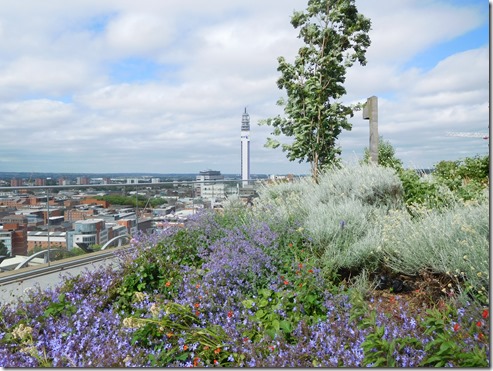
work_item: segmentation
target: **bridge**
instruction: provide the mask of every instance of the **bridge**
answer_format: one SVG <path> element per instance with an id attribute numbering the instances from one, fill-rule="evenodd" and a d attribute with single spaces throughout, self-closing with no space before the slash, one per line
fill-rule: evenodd
<path id="1" fill-rule="evenodd" d="M 29 263 L 39 256 L 44 256 L 44 263 L 50 263 L 51 261 L 50 257 L 52 252 L 68 252 L 64 249 L 55 249 L 51 248 L 53 249 L 48 249 L 40 251 L 30 256 L 16 266 L 13 270 L 17 270 L 29 266 Z M 109 247 L 112 247 L 113 243 L 117 241 L 118 243 L 118 247 L 122 246 L 122 241 L 124 240 L 129 244 L 131 237 L 128 233 L 123 235 L 119 235 L 111 239 L 102 246 L 101 250 L 104 250 Z M 93 250 L 89 250 L 85 247 L 82 249 L 87 252 L 94 252 Z"/>
<path id="2" fill-rule="evenodd" d="M 27 291 L 37 285 L 42 289 L 56 286 L 61 280 L 61 275 L 69 273 L 70 275 L 75 276 L 87 269 L 114 264 L 118 258 L 114 252 L 121 249 L 132 249 L 128 246 L 121 246 L 114 249 L 97 251 L 95 252 L 51 262 L 44 263 L 33 267 L 25 267 L 6 272 L 0 273 L 0 304 L 10 303 L 25 295 Z M 39 253 L 46 253 L 45 250 Z"/>

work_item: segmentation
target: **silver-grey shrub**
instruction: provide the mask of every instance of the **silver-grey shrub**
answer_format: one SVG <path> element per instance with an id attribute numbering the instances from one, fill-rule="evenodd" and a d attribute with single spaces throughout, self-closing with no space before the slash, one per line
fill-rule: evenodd
<path id="1" fill-rule="evenodd" d="M 375 222 L 389 209 L 402 206 L 402 185 L 399 178 L 393 169 L 363 164 L 354 164 L 328 170 L 320 175 L 318 184 L 310 178 L 301 178 L 292 183 L 280 183 L 266 186 L 259 191 L 260 198 L 255 202 L 254 213 L 261 217 L 270 214 L 287 222 L 294 219 L 298 220 L 311 240 L 313 253 L 323 260 L 324 266 L 336 269 L 342 267 L 357 267 L 368 263 L 370 258 L 375 258 L 375 247 L 379 244 L 380 232 L 376 229 L 380 226 Z"/>
<path id="2" fill-rule="evenodd" d="M 379 235 L 375 231 L 375 220 L 384 210 L 364 204 L 361 200 L 346 198 L 317 203 L 313 206 L 305 222 L 305 227 L 312 239 L 314 246 L 323 259 L 324 266 L 331 269 L 361 267 L 367 260 L 378 241 L 371 237 Z"/>
<path id="3" fill-rule="evenodd" d="M 387 216 L 383 223 L 382 232 L 382 243 L 380 247 L 383 251 L 385 264 L 395 271 L 410 274 L 416 274 L 424 270 L 438 273 L 447 274 L 458 281 L 465 280 L 463 287 L 484 296 L 488 296 L 489 286 L 489 207 L 487 203 L 465 204 L 458 203 L 453 207 L 441 211 L 437 210 L 423 210 L 419 217 L 411 218 L 408 214 L 396 211 Z M 450 288 L 443 287 L 448 293 Z"/>
<path id="4" fill-rule="evenodd" d="M 386 207 L 393 208 L 402 206 L 402 201 L 403 189 L 402 184 L 397 174 L 394 169 L 368 164 L 353 164 L 331 169 L 323 173 L 320 178 L 320 183 L 313 195 L 315 199 L 311 202 L 324 202 L 328 200 L 335 200 L 347 198 L 360 200 L 364 204 L 379 207 Z"/>
<path id="5" fill-rule="evenodd" d="M 309 211 L 307 208 L 306 195 L 312 192 L 314 185 L 310 177 L 305 177 L 294 180 L 294 182 L 278 182 L 260 187 L 258 190 L 259 197 L 255 201 L 255 207 L 251 210 L 255 217 L 261 219 L 268 219 L 274 216 L 276 220 L 288 223 L 294 219 L 301 220 L 305 219 Z"/>

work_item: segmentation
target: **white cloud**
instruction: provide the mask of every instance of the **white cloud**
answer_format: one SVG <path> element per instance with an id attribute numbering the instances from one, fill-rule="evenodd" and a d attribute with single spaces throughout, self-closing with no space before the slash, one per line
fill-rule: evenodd
<path id="1" fill-rule="evenodd" d="M 370 34 L 372 45 L 369 49 L 367 55 L 370 64 L 399 64 L 404 63 L 419 53 L 438 44 L 452 39 L 479 26 L 487 19 L 487 15 L 479 13 L 477 7 L 458 7 L 450 2 L 440 1 L 427 1 L 405 0 L 394 1 L 384 0 L 372 0 L 371 2 L 365 1 L 358 1 L 359 11 L 364 14 L 369 14 L 372 21 L 372 30 Z"/>
<path id="2" fill-rule="evenodd" d="M 474 92 L 478 94 L 484 94 L 481 96 L 471 96 L 477 98 L 487 99 L 487 94 L 488 83 L 485 73 L 489 67 L 489 49 L 485 47 L 483 48 L 470 50 L 455 54 L 439 62 L 435 68 L 423 76 L 422 80 L 417 83 L 413 90 L 413 94 L 420 95 L 435 94 L 443 92 L 457 91 L 461 94 Z M 460 102 L 453 101 L 449 102 L 454 104 Z"/>
<path id="3" fill-rule="evenodd" d="M 0 105 L 0 130 L 7 132 L 10 130 L 15 131 L 20 125 L 25 129 L 27 125 L 31 129 L 43 129 L 47 122 L 51 122 L 54 125 L 71 117 L 73 111 L 71 106 L 62 102 L 55 101 L 44 99 L 39 100 L 35 100 L 11 102 Z M 13 122 L 15 126 L 10 126 Z"/>
<path id="4" fill-rule="evenodd" d="M 170 23 L 172 20 L 152 14 L 146 13 L 134 13 L 130 14 L 126 13 L 119 16 L 111 20 L 107 26 L 105 36 L 108 48 L 123 56 L 134 55 L 148 55 L 154 53 L 158 50 L 166 47 L 172 36 L 172 29 Z"/>
<path id="5" fill-rule="evenodd" d="M 215 0 L 204 2 L 188 0 L 106 0 L 44 1 L 24 0 L 21 5 L 17 2 L 1 3 L 0 9 L 0 127 L 9 146 L 0 147 L 2 169 L 16 171 L 94 171 L 194 172 L 213 167 L 225 173 L 239 173 L 239 131 L 243 109 L 246 105 L 251 116 L 252 171 L 260 173 L 283 172 L 309 172 L 309 165 L 289 162 L 281 151 L 262 147 L 272 128 L 256 125 L 259 120 L 283 112 L 274 104 L 284 93 L 276 88 L 278 56 L 293 60 L 301 43 L 289 21 L 293 10 L 305 9 L 306 0 L 235 1 Z M 488 21 L 480 1 L 460 7 L 451 2 L 406 0 L 357 1 L 358 9 L 372 20 L 371 44 L 366 67 L 355 66 L 347 73 L 347 102 L 363 101 L 371 95 L 379 96 L 379 131 L 395 145 L 397 153 L 405 162 L 430 166 L 437 161 L 465 153 L 473 155 L 482 148 L 465 138 L 445 138 L 444 131 L 484 131 L 488 124 L 489 72 L 488 47 L 461 45 L 459 52 L 444 53 L 444 43 L 451 47 L 455 37 L 463 35 Z M 353 131 L 341 134 L 340 141 L 345 159 L 361 155 L 368 142 L 368 123 L 358 111 L 353 119 Z M 134 58 L 153 69 L 145 79 L 125 80 L 125 75 L 112 75 L 116 68 L 125 69 L 127 58 Z M 442 55 L 434 54 L 434 47 L 441 47 Z"/>
<path id="6" fill-rule="evenodd" d="M 12 94 L 25 95 L 36 93 L 52 95 L 70 94 L 73 90 L 85 85 L 87 86 L 92 84 L 90 79 L 94 77 L 93 73 L 88 65 L 78 60 L 72 59 L 54 59 L 47 57 L 33 57 L 25 56 L 13 61 L 0 70 L 0 94 L 8 96 L 12 96 Z"/>

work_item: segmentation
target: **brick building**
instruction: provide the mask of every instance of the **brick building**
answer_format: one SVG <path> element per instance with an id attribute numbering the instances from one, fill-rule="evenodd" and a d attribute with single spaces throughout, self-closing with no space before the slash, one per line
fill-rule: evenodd
<path id="1" fill-rule="evenodd" d="M 68 209 L 70 210 L 65 210 L 64 215 L 64 220 L 70 222 L 74 222 L 76 221 L 89 219 L 98 213 L 93 209 L 86 209 L 88 210 L 80 209 Z"/>
<path id="2" fill-rule="evenodd" d="M 34 184 L 36 186 L 45 186 L 46 184 L 46 179 L 40 178 L 36 178 Z"/>
<path id="3" fill-rule="evenodd" d="M 27 205 L 29 204 L 27 198 L 23 197 L 12 197 L 14 198 L 10 198 L 2 199 L 0 201 L 0 205 L 8 207 L 17 209 L 19 208 L 23 208 Z"/>
<path id="4" fill-rule="evenodd" d="M 108 208 L 110 207 L 110 203 L 108 201 L 95 199 L 96 198 L 85 198 L 80 201 L 80 204 L 91 205 L 98 205 L 104 208 Z"/>
<path id="5" fill-rule="evenodd" d="M 27 242 L 28 220 L 25 216 L 21 215 L 10 215 L 2 218 L 1 222 L 3 226 L 3 231 L 11 231 L 11 238 L 12 256 L 19 255 L 27 255 Z"/>
<path id="6" fill-rule="evenodd" d="M 28 231 L 27 238 L 27 246 L 28 252 L 32 252 L 35 248 L 40 249 L 47 249 L 48 245 L 53 248 L 67 249 L 67 232 L 57 232 L 49 231 L 49 245 L 48 242 L 48 231 Z"/>
<path id="7" fill-rule="evenodd" d="M 11 187 L 18 187 L 23 185 L 23 180 L 21 179 L 16 178 L 12 178 L 10 184 L 11 182 Z"/>

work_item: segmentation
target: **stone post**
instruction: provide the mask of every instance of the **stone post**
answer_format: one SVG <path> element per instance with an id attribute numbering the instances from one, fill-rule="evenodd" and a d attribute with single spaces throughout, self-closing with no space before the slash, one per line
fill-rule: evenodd
<path id="1" fill-rule="evenodd" d="M 373 96 L 368 98 L 363 108 L 363 119 L 368 119 L 370 132 L 369 133 L 369 143 L 370 161 L 374 163 L 374 164 L 378 164 L 378 138 L 379 140 L 378 131 L 378 98 L 375 96 Z"/>

